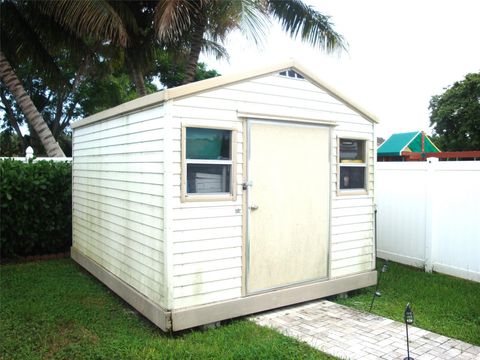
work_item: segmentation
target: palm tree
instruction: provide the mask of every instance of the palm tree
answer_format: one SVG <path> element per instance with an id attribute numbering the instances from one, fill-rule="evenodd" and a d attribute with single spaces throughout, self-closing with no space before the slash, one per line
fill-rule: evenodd
<path id="1" fill-rule="evenodd" d="M 29 123 L 38 135 L 49 157 L 64 157 L 65 155 L 53 136 L 52 133 L 28 95 L 20 81 L 16 75 L 2 51 L 0 51 L 0 79 L 6 86 L 13 95 Z"/>
<path id="2" fill-rule="evenodd" d="M 345 48 L 343 38 L 334 31 L 328 17 L 321 14 L 299 0 L 166 0 L 132 1 L 95 0 L 75 1 L 62 0 L 40 1 L 2 0 L 1 5 L 1 77 L 24 112 L 26 119 L 39 136 L 49 156 L 58 156 L 61 152 L 46 124 L 32 102 L 15 73 L 15 63 L 23 58 L 28 58 L 45 70 L 49 77 L 60 86 L 67 86 L 49 52 L 52 45 L 65 48 L 81 57 L 86 47 L 82 47 L 83 39 L 93 39 L 107 45 L 123 47 L 124 60 L 139 96 L 145 95 L 145 74 L 154 61 L 155 50 L 162 49 L 185 50 L 188 58 L 184 83 L 193 81 L 200 51 L 213 51 L 219 56 L 226 56 L 226 51 L 220 44 L 232 30 L 239 29 L 251 39 L 260 43 L 269 19 L 276 19 L 290 36 L 297 37 L 313 46 L 317 46 L 328 52 Z M 62 34 L 67 36 L 58 44 Z M 85 52 L 81 62 L 85 64 Z"/>
<path id="3" fill-rule="evenodd" d="M 301 0 L 291 0 L 285 1 L 271 0 L 267 0 L 267 13 L 273 18 L 279 21 L 284 31 L 289 34 L 292 38 L 299 38 L 303 41 L 328 53 L 339 51 L 346 50 L 347 44 L 341 35 L 335 31 L 329 17 L 322 14 L 306 4 Z"/>
<path id="4" fill-rule="evenodd" d="M 163 41 L 176 41 L 187 36 L 190 44 L 188 62 L 186 72 L 185 83 L 192 82 L 201 49 L 209 39 L 222 42 L 233 29 L 240 29 L 256 42 L 260 42 L 268 19 L 273 19 L 279 21 L 284 31 L 294 38 L 299 38 L 313 46 L 318 47 L 327 52 L 331 52 L 345 49 L 346 45 L 341 35 L 334 31 L 328 17 L 315 10 L 300 0 L 266 0 L 262 1 L 254 0 L 160 0 L 156 6 L 155 23 L 158 38 Z"/>
<path id="5" fill-rule="evenodd" d="M 189 39 L 194 30 L 190 27 L 184 27 L 178 37 L 157 37 L 156 28 L 152 25 L 157 23 L 159 16 L 165 9 L 160 5 L 168 5 L 168 9 L 176 5 L 175 0 L 166 2 L 156 1 L 120 1 L 110 0 L 110 4 L 119 15 L 125 25 L 129 40 L 126 46 L 122 51 L 124 62 L 131 79 L 135 86 L 138 96 L 143 96 L 147 94 L 145 83 L 145 78 L 156 70 L 156 64 L 159 58 L 166 55 L 171 59 L 175 59 L 176 64 L 181 72 L 182 65 L 188 56 L 190 45 Z M 226 56 L 226 51 L 218 42 L 205 39 L 202 45 L 202 50 L 211 52 L 218 56 Z M 192 1 L 191 11 L 195 12 L 199 4 L 197 1 Z M 198 57 L 192 62 L 193 76 L 197 67 Z M 220 5 L 234 1 L 226 0 L 218 3 Z M 218 6 L 217 13 L 226 7 Z M 233 2 L 239 3 L 238 0 Z"/>
<path id="6" fill-rule="evenodd" d="M 163 42 L 172 43 L 181 43 L 186 44 L 187 56 L 187 63 L 185 72 L 184 83 L 193 82 L 199 57 L 201 51 L 213 51 L 218 57 L 227 56 L 226 50 L 219 43 L 223 42 L 229 33 L 236 29 L 241 30 L 256 43 L 264 35 L 267 19 L 259 8 L 259 2 L 255 0 L 160 0 L 155 10 L 155 28 L 158 39 Z"/>
<path id="7" fill-rule="evenodd" d="M 127 35 L 122 23 L 107 1 L 90 1 L 92 2 L 56 0 L 46 2 L 30 1 L 2 0 L 0 7 L 1 19 L 0 77 L 14 97 L 30 126 L 37 134 L 46 151 L 48 156 L 64 156 L 63 152 L 54 137 L 46 122 L 32 101 L 15 72 L 15 65 L 29 59 L 45 72 L 47 81 L 55 87 L 67 86 L 52 56 L 52 51 L 60 47 L 68 49 L 71 53 L 81 57 L 84 50 L 82 39 L 88 37 L 125 44 L 127 39 Z"/>

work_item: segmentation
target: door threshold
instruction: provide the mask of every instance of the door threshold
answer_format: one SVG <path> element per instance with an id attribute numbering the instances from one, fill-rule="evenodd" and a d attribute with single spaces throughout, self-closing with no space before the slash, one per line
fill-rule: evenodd
<path id="1" fill-rule="evenodd" d="M 285 285 L 272 287 L 273 288 L 268 288 L 250 292 L 248 290 L 248 285 L 247 287 L 246 296 L 253 296 L 276 291 L 283 290 L 295 287 L 313 284 L 324 282 L 329 280 L 328 276 L 325 277 L 319 278 L 318 278 L 311 280 L 296 282 Z"/>

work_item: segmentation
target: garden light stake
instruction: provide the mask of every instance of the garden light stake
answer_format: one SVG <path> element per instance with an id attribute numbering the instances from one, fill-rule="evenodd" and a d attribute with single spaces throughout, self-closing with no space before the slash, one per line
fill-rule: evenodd
<path id="1" fill-rule="evenodd" d="M 404 360 L 414 360 L 411 356 L 410 358 L 409 347 L 408 326 L 408 325 L 412 325 L 414 321 L 414 315 L 410 305 L 410 303 L 407 303 L 404 313 L 404 319 L 406 327 L 406 331 L 407 349 L 407 357 L 404 358 Z"/>
<path id="2" fill-rule="evenodd" d="M 379 275 L 378 278 L 376 286 L 372 299 L 370 307 L 369 312 L 371 312 L 374 302 L 375 298 L 381 296 L 381 292 L 379 290 L 379 286 L 382 274 L 386 272 L 388 269 L 388 260 L 385 260 Z"/>

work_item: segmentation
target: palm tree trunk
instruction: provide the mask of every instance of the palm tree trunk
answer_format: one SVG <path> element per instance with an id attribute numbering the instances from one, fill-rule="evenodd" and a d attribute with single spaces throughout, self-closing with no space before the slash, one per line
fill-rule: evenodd
<path id="1" fill-rule="evenodd" d="M 132 72 L 133 79 L 137 93 L 138 96 L 141 97 L 147 95 L 147 92 L 144 80 L 143 72 L 136 66 L 134 64 L 133 69 L 133 74 Z"/>
<path id="2" fill-rule="evenodd" d="M 129 59 L 126 59 L 126 62 L 127 68 L 130 74 L 130 77 L 134 84 L 138 96 L 141 97 L 147 95 L 147 92 L 144 80 L 143 72 L 141 70 L 134 62 Z"/>
<path id="3" fill-rule="evenodd" d="M 27 120 L 38 135 L 49 157 L 65 157 L 65 155 L 53 136 L 48 126 L 28 95 L 2 51 L 0 51 L 0 78 L 5 84 L 14 97 L 26 118 Z"/>
<path id="4" fill-rule="evenodd" d="M 185 76 L 183 84 L 187 84 L 194 81 L 199 57 L 202 47 L 203 42 L 203 38 L 206 26 L 205 21 L 201 21 L 195 28 L 194 32 L 192 36 L 192 41 L 190 51 L 186 68 L 185 72 Z"/>

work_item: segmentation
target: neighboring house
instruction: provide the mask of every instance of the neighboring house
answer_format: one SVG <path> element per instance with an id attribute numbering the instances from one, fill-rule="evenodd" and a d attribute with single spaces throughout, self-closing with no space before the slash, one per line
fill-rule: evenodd
<path id="1" fill-rule="evenodd" d="M 423 131 L 416 131 L 418 132 L 397 133 L 392 135 L 377 148 L 377 161 L 401 161 L 424 160 L 428 157 L 427 154 L 440 153 L 440 150 Z"/>
<path id="2" fill-rule="evenodd" d="M 294 61 L 239 74 L 209 79 L 148 95 L 73 123 L 73 236 L 72 257 L 163 330 L 178 330 L 370 286 L 376 283 L 374 227 L 374 157 L 376 142 L 374 135 L 375 118 Z"/>

